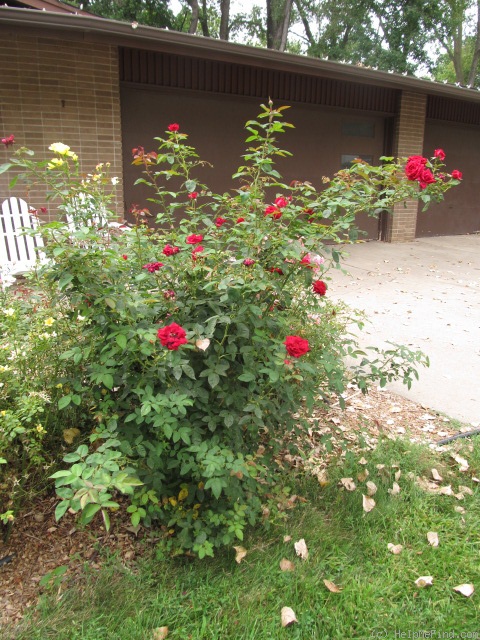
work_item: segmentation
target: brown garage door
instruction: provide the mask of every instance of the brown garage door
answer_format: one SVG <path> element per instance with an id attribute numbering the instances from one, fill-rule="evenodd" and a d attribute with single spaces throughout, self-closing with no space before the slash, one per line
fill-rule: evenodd
<path id="1" fill-rule="evenodd" d="M 454 235 L 480 232 L 480 177 L 478 169 L 480 157 L 480 127 L 439 122 L 427 121 L 425 133 L 424 155 L 431 156 L 435 148 L 443 148 L 446 154 L 446 164 L 448 170 L 459 169 L 463 174 L 463 181 L 461 185 L 448 193 L 444 202 L 432 205 L 430 209 L 424 213 L 419 212 L 417 220 L 416 236 L 421 237 L 441 235 Z"/>
<path id="2" fill-rule="evenodd" d="M 180 123 L 181 130 L 189 134 L 189 143 L 196 148 L 201 158 L 211 163 L 215 169 L 199 169 L 198 178 L 214 190 L 222 192 L 240 186 L 232 181 L 231 176 L 242 162 L 241 156 L 245 149 L 245 121 L 258 115 L 260 101 L 256 99 L 203 94 L 196 92 L 140 87 L 125 83 L 122 87 L 122 130 L 124 150 L 125 184 L 125 200 L 127 211 L 132 203 L 144 203 L 151 194 L 142 186 L 131 186 L 139 176 L 138 167 L 131 167 L 131 149 L 141 145 L 147 150 L 156 150 L 155 136 L 162 135 L 170 122 Z M 322 176 L 330 176 L 353 156 L 361 156 L 377 164 L 383 152 L 384 122 L 383 117 L 370 117 L 356 113 L 313 106 L 295 105 L 285 113 L 285 119 L 295 125 L 295 130 L 289 130 L 279 138 L 279 146 L 293 152 L 293 158 L 279 159 L 277 167 L 287 184 L 292 180 L 311 181 L 318 189 L 322 188 Z M 358 225 L 368 233 L 366 237 L 378 239 L 378 221 L 363 214 Z"/>

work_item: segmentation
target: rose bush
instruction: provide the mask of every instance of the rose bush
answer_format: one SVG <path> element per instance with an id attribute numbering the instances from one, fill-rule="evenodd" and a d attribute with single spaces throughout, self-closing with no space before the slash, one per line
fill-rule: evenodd
<path id="1" fill-rule="evenodd" d="M 37 164 L 26 150 L 19 150 L 2 170 L 14 167 L 26 181 L 44 181 L 64 212 L 74 219 L 73 228 L 61 221 L 42 225 L 49 262 L 41 268 L 36 289 L 63 309 L 72 323 L 82 317 L 75 340 L 65 345 L 57 359 L 66 366 L 57 407 L 62 413 L 75 405 L 89 418 L 81 425 L 78 446 L 63 456 L 69 466 L 54 472 L 58 497 L 57 518 L 71 508 L 87 523 L 100 511 L 107 527 L 119 493 L 126 494 L 133 524 L 157 525 L 166 547 L 203 556 L 242 537 L 246 525 L 274 517 L 283 503 L 275 485 L 282 468 L 281 451 L 295 449 L 295 435 L 306 431 L 309 412 L 322 400 L 341 395 L 350 377 L 365 391 L 372 380 L 382 385 L 395 377 L 410 385 L 425 357 L 400 346 L 367 357 L 347 330 L 353 313 L 329 301 L 325 281 L 342 260 L 339 245 L 357 238 L 356 215 L 367 210 L 372 216 L 407 198 L 418 197 L 426 203 L 439 199 L 457 181 L 445 173 L 439 154 L 428 161 L 409 159 L 406 171 L 390 157 L 378 168 L 359 161 L 339 173 L 319 192 L 309 183 L 283 183 L 275 162 L 290 154 L 277 146 L 277 136 L 290 126 L 283 121 L 283 109 L 267 105 L 256 120 L 247 121 L 248 146 L 231 192 L 217 195 L 195 179 L 195 169 L 203 164 L 178 123 L 168 125 L 156 152 L 138 146 L 132 151 L 133 161 L 144 173 L 137 181 L 152 188 L 152 214 L 145 208 L 133 207 L 139 223 L 121 232 L 112 232 L 108 223 L 112 181 L 104 164 L 87 177 L 80 173 L 77 156 L 67 147 L 54 147 L 55 158 Z M 344 362 L 347 355 L 358 363 L 347 373 Z M 146 225 L 147 216 L 154 215 L 155 229 Z"/>

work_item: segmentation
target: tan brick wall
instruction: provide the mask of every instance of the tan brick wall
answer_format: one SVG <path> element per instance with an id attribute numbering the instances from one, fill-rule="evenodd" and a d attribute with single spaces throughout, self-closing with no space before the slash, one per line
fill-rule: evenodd
<path id="1" fill-rule="evenodd" d="M 106 44 L 69 42 L 58 39 L 36 35 L 26 32 L 11 32 L 0 40 L 0 136 L 14 134 L 16 143 L 13 149 L 25 146 L 35 151 L 35 158 L 44 159 L 52 157 L 48 147 L 52 142 L 64 142 L 79 155 L 82 172 L 90 173 L 98 162 L 111 162 L 111 176 L 123 176 L 117 47 Z M 11 191 L 8 186 L 12 174 L 0 174 L 0 201 L 11 195 L 24 197 L 35 209 L 45 205 L 45 190 L 36 186 L 29 193 L 20 181 Z M 119 217 L 123 217 L 123 189 L 121 183 L 115 189 L 115 207 Z M 12 146 L 6 152 L 3 146 L 0 150 L 0 164 L 9 158 Z M 55 216 L 55 205 L 47 204 L 50 218 Z"/>
<path id="2" fill-rule="evenodd" d="M 401 158 L 413 155 L 422 155 L 423 149 L 426 109 L 426 95 L 419 94 L 403 91 L 401 97 L 399 113 L 396 119 L 396 124 L 394 134 L 394 156 Z M 389 216 L 387 228 L 387 242 L 404 242 L 413 240 L 415 236 L 418 205 L 417 200 L 409 200 L 403 203 L 399 203 L 394 207 L 393 215 Z"/>

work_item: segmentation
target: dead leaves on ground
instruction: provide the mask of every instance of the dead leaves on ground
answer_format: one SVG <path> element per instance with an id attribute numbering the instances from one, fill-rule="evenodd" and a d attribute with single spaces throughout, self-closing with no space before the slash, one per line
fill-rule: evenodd
<path id="1" fill-rule="evenodd" d="M 289 607 L 283 607 L 281 611 L 281 623 L 282 627 L 286 627 L 298 622 L 294 610 Z"/>
<path id="2" fill-rule="evenodd" d="M 306 560 L 308 559 L 309 554 L 307 546 L 305 541 L 303 538 L 298 541 L 294 543 L 295 552 L 301 559 Z"/>

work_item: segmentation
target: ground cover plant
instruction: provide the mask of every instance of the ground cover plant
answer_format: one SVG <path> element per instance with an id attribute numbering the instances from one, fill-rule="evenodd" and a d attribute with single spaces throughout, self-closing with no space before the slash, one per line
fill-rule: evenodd
<path id="1" fill-rule="evenodd" d="M 478 473 L 480 466 L 479 450 L 464 441 L 441 453 L 405 440 L 382 439 L 375 451 L 357 450 L 331 462 L 321 486 L 316 479 L 290 474 L 290 490 L 305 500 L 268 531 L 253 531 L 244 544 L 246 553 L 238 564 L 234 549 L 220 550 L 215 558 L 201 563 L 183 558 L 159 558 L 151 551 L 133 565 L 127 566 L 114 556 L 98 571 L 86 563 L 84 574 L 73 579 L 64 576 L 46 583 L 39 608 L 29 613 L 15 630 L 15 639 L 91 640 L 200 639 L 264 640 L 288 637 L 304 640 L 383 637 L 390 639 L 434 629 L 439 637 L 475 637 L 480 620 L 475 593 L 468 597 L 454 590 L 462 584 L 478 584 L 478 529 L 480 522 L 478 495 Z M 375 507 L 366 514 L 361 497 L 370 490 L 366 482 L 376 484 Z M 298 622 L 282 630 L 281 609 L 288 606 L 295 612 Z M 296 553 L 294 544 L 303 539 L 309 552 L 306 559 Z M 431 586 L 421 586 L 417 579 L 431 575 Z M 357 485 L 352 491 L 345 486 L 348 477 Z"/>
<path id="2" fill-rule="evenodd" d="M 277 167 L 288 152 L 279 148 L 277 137 L 290 125 L 282 120 L 284 109 L 268 105 L 246 125 L 248 146 L 231 192 L 217 195 L 195 179 L 195 170 L 203 163 L 178 123 L 170 123 L 156 150 L 133 149 L 133 161 L 142 172 L 138 181 L 152 188 L 151 208 L 155 229 L 146 224 L 151 211 L 136 207 L 137 225 L 123 230 L 111 226 L 111 188 L 118 179 L 109 175 L 109 165 L 100 163 L 90 175 L 82 174 L 76 153 L 63 143 L 51 144 L 52 158 L 37 162 L 30 151 L 21 148 L 1 170 L 13 169 L 23 181 L 45 184 L 65 219 L 42 225 L 47 260 L 29 282 L 30 292 L 24 297 L 5 289 L 2 322 L 2 374 L 0 426 L 0 452 L 7 477 L 3 490 L 32 475 L 18 460 L 50 470 L 60 501 L 55 512 L 58 519 L 69 509 L 79 513 L 86 525 L 100 512 L 107 529 L 120 492 L 127 496 L 132 525 L 156 526 L 164 551 L 210 557 L 216 549 L 243 540 L 245 526 L 275 521 L 281 481 L 281 456 L 285 449 L 295 452 L 295 435 L 303 432 L 314 404 L 342 394 L 350 378 L 364 391 L 371 384 L 399 378 L 409 386 L 426 357 L 403 347 L 362 352 L 346 329 L 352 312 L 328 302 L 328 271 L 341 265 L 340 246 L 359 237 L 354 221 L 360 211 L 375 215 L 412 196 L 429 205 L 462 179 L 458 169 L 446 174 L 443 151 L 437 148 L 430 159 L 412 155 L 405 165 L 387 157 L 379 168 L 360 161 L 341 171 L 318 192 L 310 183 L 284 184 Z M 35 334 L 41 324 L 61 330 L 54 349 L 43 348 L 42 358 L 49 363 L 48 391 L 28 388 L 39 343 Z M 43 407 L 27 414 L 18 401 L 18 389 L 30 404 L 43 392 Z M 13 502 L 2 514 L 6 522 L 14 518 Z M 21 351 L 11 343 L 30 333 Z M 48 408 L 50 427 L 36 420 Z M 347 374 L 344 361 L 347 355 L 354 361 Z M 21 379 L 16 362 L 26 358 Z"/>

